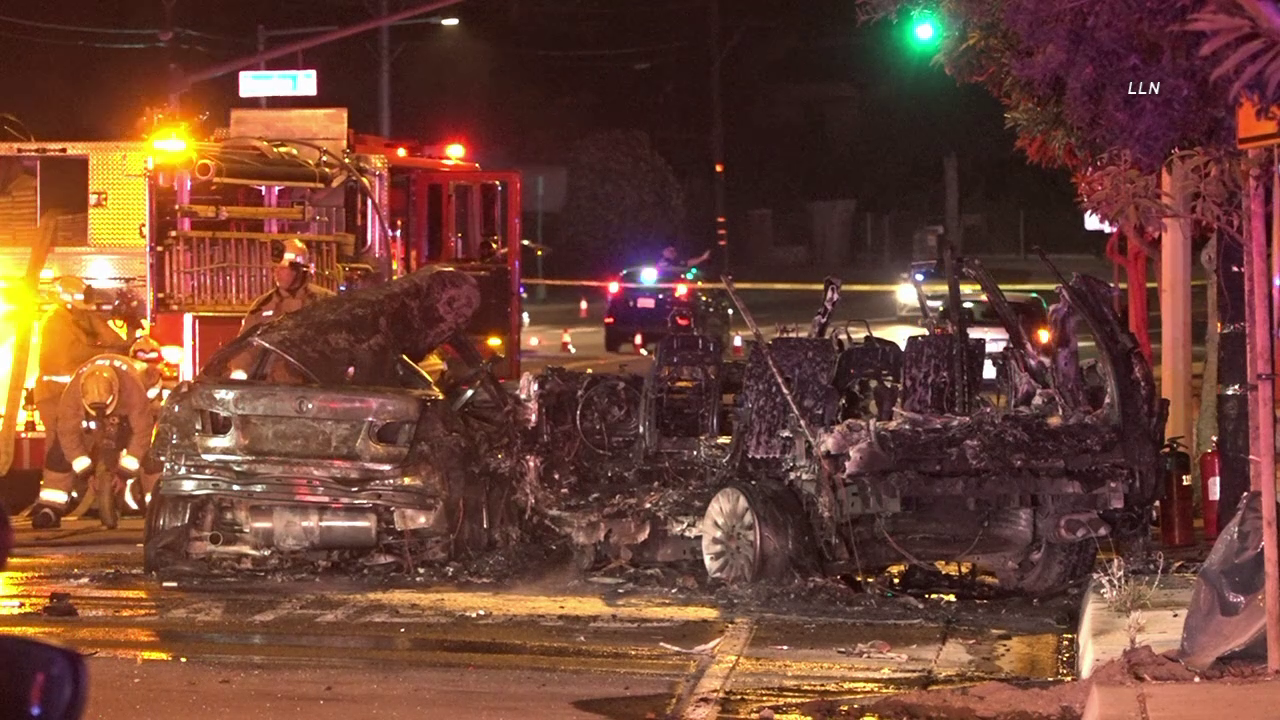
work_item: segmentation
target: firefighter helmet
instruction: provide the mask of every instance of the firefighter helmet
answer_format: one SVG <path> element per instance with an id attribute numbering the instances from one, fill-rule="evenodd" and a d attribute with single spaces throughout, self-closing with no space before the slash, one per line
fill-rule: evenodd
<path id="1" fill-rule="evenodd" d="M 156 341 L 149 336 L 144 335 L 136 340 L 130 349 L 129 354 L 134 359 L 149 364 L 155 364 L 161 362 L 162 358 L 162 348 Z"/>
<path id="2" fill-rule="evenodd" d="M 311 265 L 310 253 L 306 245 L 300 240 L 296 238 L 289 238 L 284 241 L 281 255 L 277 261 L 277 267 L 296 267 L 307 270 Z"/>
<path id="3" fill-rule="evenodd" d="M 111 413 L 115 410 L 119 388 L 119 381 L 115 369 L 108 365 L 102 364 L 95 364 L 87 369 L 81 380 L 81 397 L 82 403 L 87 411 L 106 415 Z"/>
<path id="4" fill-rule="evenodd" d="M 86 298 L 89 288 L 88 284 L 81 278 L 72 276 L 67 276 L 59 279 L 57 285 L 60 299 L 66 305 L 83 308 L 87 306 Z"/>

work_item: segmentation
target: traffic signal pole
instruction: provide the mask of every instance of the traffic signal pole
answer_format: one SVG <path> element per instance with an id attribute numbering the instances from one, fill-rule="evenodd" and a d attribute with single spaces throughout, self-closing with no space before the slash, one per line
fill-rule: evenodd
<path id="1" fill-rule="evenodd" d="M 436 1 L 415 6 L 402 11 L 385 15 L 309 38 L 210 67 L 194 73 L 177 78 L 170 90 L 169 102 L 172 109 L 176 109 L 179 104 L 180 96 L 196 84 L 279 58 L 418 16 L 458 4 L 462 0 L 436 0 Z"/>
<path id="2" fill-rule="evenodd" d="M 724 141 L 721 74 L 723 55 L 720 39 L 720 23 L 719 0 L 709 0 L 710 49 L 711 53 L 711 70 L 710 85 L 712 120 L 711 143 L 713 167 L 713 183 L 715 224 L 717 245 L 722 253 L 722 273 L 729 273 L 729 255 L 725 183 Z"/>

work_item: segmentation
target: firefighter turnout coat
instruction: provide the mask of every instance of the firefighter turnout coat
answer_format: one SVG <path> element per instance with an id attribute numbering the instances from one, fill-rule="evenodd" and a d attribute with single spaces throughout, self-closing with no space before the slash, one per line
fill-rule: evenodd
<path id="1" fill-rule="evenodd" d="M 130 358 L 117 355 L 102 355 L 83 365 L 75 374 L 63 394 L 59 407 L 57 427 L 57 440 L 67 460 L 90 455 L 91 447 L 83 425 L 85 411 L 82 401 L 81 384 L 85 373 L 95 365 L 106 365 L 115 370 L 118 382 L 118 395 L 112 415 L 119 415 L 128 420 L 130 432 L 125 451 L 140 462 L 149 450 L 155 418 L 152 400 L 147 396 L 147 388 L 141 368 Z"/>
<path id="2" fill-rule="evenodd" d="M 294 293 L 290 293 L 278 287 L 274 288 L 254 301 L 243 322 L 241 332 L 242 334 L 277 317 L 300 309 L 315 302 L 336 295 L 332 291 L 308 281 Z"/>

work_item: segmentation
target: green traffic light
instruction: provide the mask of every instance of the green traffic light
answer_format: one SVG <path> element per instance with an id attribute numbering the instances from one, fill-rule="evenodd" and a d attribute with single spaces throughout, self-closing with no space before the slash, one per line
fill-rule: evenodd
<path id="1" fill-rule="evenodd" d="M 939 42 L 941 31 L 931 14 L 922 14 L 913 18 L 912 29 L 912 38 L 915 45 L 926 48 L 935 46 Z"/>

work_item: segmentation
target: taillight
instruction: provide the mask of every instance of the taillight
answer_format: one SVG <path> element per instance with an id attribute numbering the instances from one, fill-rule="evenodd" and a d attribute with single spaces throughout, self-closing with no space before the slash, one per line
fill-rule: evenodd
<path id="1" fill-rule="evenodd" d="M 620 285 L 618 281 L 613 281 L 608 284 L 607 290 L 609 295 L 613 295 L 618 293 L 620 289 Z"/>
<path id="2" fill-rule="evenodd" d="M 1046 345 L 1050 342 L 1051 336 L 1050 330 L 1046 328 L 1040 328 L 1036 334 L 1036 339 L 1040 345 Z"/>
<path id="3" fill-rule="evenodd" d="M 677 284 L 675 288 L 675 297 L 682 297 L 688 295 L 688 286 L 684 284 Z"/>

